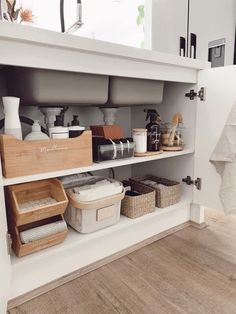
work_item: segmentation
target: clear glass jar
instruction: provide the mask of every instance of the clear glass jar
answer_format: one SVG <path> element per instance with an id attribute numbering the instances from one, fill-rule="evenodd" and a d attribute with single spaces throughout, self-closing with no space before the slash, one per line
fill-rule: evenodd
<path id="1" fill-rule="evenodd" d="M 184 145 L 183 132 L 185 128 L 183 124 L 181 123 L 180 123 L 177 125 L 176 125 L 172 123 L 164 123 L 162 126 L 162 149 L 165 150 L 165 149 L 168 150 L 168 148 L 173 148 L 173 151 L 175 148 L 179 150 L 184 148 Z"/>

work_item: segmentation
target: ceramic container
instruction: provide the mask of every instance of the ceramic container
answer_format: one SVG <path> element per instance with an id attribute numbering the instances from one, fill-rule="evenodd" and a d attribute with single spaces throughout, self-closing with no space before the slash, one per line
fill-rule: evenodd
<path id="1" fill-rule="evenodd" d="M 5 118 L 4 127 L 4 133 L 7 135 L 12 135 L 17 138 L 17 139 L 22 140 L 22 132 L 20 120 L 19 115 L 19 110 L 20 98 L 14 97 L 10 97 L 6 96 L 8 97 L 2 97 Z"/>
<path id="2" fill-rule="evenodd" d="M 143 153 L 147 152 L 147 129 L 143 129 L 139 128 L 141 129 L 133 129 L 133 139 L 135 143 L 135 153 Z"/>
<path id="3" fill-rule="evenodd" d="M 67 129 L 69 129 L 69 138 L 72 138 L 80 136 L 84 131 L 85 129 L 85 127 L 79 126 L 71 126 Z"/>

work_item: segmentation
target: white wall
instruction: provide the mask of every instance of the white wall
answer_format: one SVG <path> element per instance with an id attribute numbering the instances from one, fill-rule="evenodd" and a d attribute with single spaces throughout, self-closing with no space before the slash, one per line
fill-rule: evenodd
<path id="1" fill-rule="evenodd" d="M 75 32 L 74 35 L 83 36 L 100 40 L 137 47 L 141 47 L 142 43 L 144 40 L 144 27 L 137 25 L 138 7 L 139 5 L 144 4 L 144 0 L 134 0 L 130 1 L 124 0 L 82 0 L 83 23 L 84 23 L 83 27 Z M 31 8 L 35 18 L 34 26 L 35 26 L 56 31 L 60 31 L 59 0 L 22 0 L 24 8 Z M 76 21 L 76 0 L 64 0 L 66 30 Z"/>

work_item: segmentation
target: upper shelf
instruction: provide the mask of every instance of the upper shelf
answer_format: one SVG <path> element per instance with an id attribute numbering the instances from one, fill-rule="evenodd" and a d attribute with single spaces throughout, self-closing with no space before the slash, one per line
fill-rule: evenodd
<path id="1" fill-rule="evenodd" d="M 168 158 L 181 156 L 190 154 L 194 153 L 194 149 L 188 148 L 182 151 L 170 152 L 163 152 L 162 154 L 146 157 L 134 157 L 125 159 L 105 161 L 100 163 L 94 163 L 90 166 L 65 170 L 52 172 L 47 172 L 38 174 L 19 177 L 11 178 L 3 178 L 3 186 L 7 186 L 15 184 L 23 183 L 52 178 L 69 175 L 74 174 L 89 172 L 118 167 L 135 164 L 153 161 Z"/>
<path id="2" fill-rule="evenodd" d="M 197 83 L 197 71 L 203 69 L 210 68 L 210 63 L 203 61 L 190 59 L 168 54 L 125 46 L 61 33 L 5 22 L 0 22 L 0 64 L 59 70 L 73 71 L 77 72 L 140 78 L 180 82 L 193 83 Z"/>

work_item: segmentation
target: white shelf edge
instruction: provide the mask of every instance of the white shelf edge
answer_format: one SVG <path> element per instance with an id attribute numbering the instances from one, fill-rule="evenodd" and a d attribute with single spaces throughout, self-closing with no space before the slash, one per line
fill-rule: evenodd
<path id="1" fill-rule="evenodd" d="M 21 258 L 12 256 L 12 279 L 10 299 L 13 299 L 48 283 L 81 269 L 107 257 L 124 250 L 134 245 L 161 233 L 186 222 L 190 220 L 190 210 L 191 198 L 185 197 L 179 203 L 163 209 L 156 209 L 156 211 L 136 219 L 130 219 L 123 216 L 118 224 L 90 234 L 83 235 L 71 230 L 67 238 L 64 243 Z M 37 270 L 37 276 L 34 275 Z"/>
<path id="2" fill-rule="evenodd" d="M 66 239 L 62 244 L 54 246 L 32 254 L 19 258 L 13 254 L 11 257 L 11 262 L 13 267 L 31 264 L 33 261 L 38 262 L 42 259 L 44 259 L 56 254 L 61 254 L 66 253 L 66 251 L 70 249 L 75 249 L 78 245 L 78 247 L 85 244 L 90 243 L 101 237 L 108 236 L 111 234 L 126 228 L 131 228 L 135 225 L 141 224 L 144 222 L 148 223 L 159 216 L 166 215 L 178 209 L 191 203 L 190 199 L 186 197 L 182 199 L 179 203 L 173 205 L 165 208 L 156 208 L 154 212 L 145 215 L 135 219 L 132 219 L 125 216 L 121 215 L 120 219 L 118 223 L 114 225 L 92 233 L 87 234 L 83 234 L 79 233 L 72 228 L 68 226 L 68 235 Z"/>
<path id="3" fill-rule="evenodd" d="M 13 178 L 3 178 L 3 186 L 7 186 L 15 184 L 30 182 L 51 178 L 59 177 L 73 174 L 89 172 L 113 168 L 141 163 L 153 161 L 168 158 L 181 156 L 194 153 L 194 149 L 189 148 L 182 151 L 176 152 L 165 152 L 159 155 L 148 157 L 133 157 L 131 158 L 112 161 L 106 161 L 99 163 L 93 163 L 91 166 L 78 168 L 70 169 L 59 171 L 43 173 L 33 175 L 17 177 Z"/>
<path id="4" fill-rule="evenodd" d="M 62 49 L 64 48 L 92 54 L 101 54 L 109 56 L 115 56 L 121 58 L 126 58 L 132 60 L 166 64 L 174 66 L 180 66 L 186 68 L 200 70 L 210 68 L 210 63 L 206 61 L 198 59 L 184 58 L 180 56 L 156 51 L 152 50 L 136 48 L 128 46 L 79 36 L 72 34 L 72 35 L 54 31 L 33 27 L 0 21 L 0 39 L 6 39 L 10 41 L 24 42 L 30 45 L 35 45 L 43 47 L 48 46 L 58 47 Z"/>

